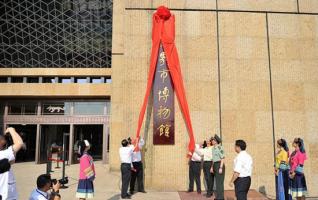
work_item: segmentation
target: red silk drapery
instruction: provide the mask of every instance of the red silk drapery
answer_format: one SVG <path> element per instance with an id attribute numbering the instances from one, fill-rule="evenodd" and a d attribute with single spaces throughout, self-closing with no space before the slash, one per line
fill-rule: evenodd
<path id="1" fill-rule="evenodd" d="M 169 9 L 161 5 L 153 15 L 152 42 L 152 46 L 150 64 L 150 69 L 148 75 L 147 87 L 139 117 L 136 135 L 137 140 L 139 140 L 140 132 L 148 100 L 153 84 L 155 70 L 160 43 L 162 43 L 166 56 L 168 68 L 170 73 L 176 94 L 182 112 L 187 126 L 189 137 L 189 143 L 188 148 L 190 153 L 193 153 L 195 147 L 195 143 L 193 130 L 187 101 L 186 99 L 185 92 L 177 50 L 174 42 L 175 38 L 175 16 L 170 13 Z"/>

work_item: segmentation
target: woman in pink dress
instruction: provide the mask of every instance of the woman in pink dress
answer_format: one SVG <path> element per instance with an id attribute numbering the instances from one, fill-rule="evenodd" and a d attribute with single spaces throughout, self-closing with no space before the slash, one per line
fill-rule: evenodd
<path id="1" fill-rule="evenodd" d="M 89 199 L 94 197 L 94 189 L 93 182 L 95 178 L 95 169 L 93 161 L 93 159 L 88 153 L 89 148 L 90 150 L 90 145 L 88 141 L 84 140 L 79 143 L 79 147 L 78 151 L 80 160 L 80 169 L 78 186 L 76 194 L 76 197 L 80 199 L 81 200 Z"/>
<path id="2" fill-rule="evenodd" d="M 294 152 L 290 155 L 290 183 L 289 194 L 293 197 L 291 198 L 295 198 L 298 200 L 303 200 L 307 194 L 307 188 L 306 181 L 304 173 L 304 163 L 307 158 L 305 149 L 303 139 L 299 138 L 295 138 L 293 143 L 293 147 L 295 148 Z"/>

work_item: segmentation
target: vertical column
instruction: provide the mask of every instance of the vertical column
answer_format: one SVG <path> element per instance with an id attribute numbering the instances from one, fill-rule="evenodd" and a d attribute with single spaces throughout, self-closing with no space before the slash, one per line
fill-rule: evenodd
<path id="1" fill-rule="evenodd" d="M 108 162 L 108 154 L 107 149 L 108 149 L 107 145 L 108 143 L 108 138 L 109 130 L 108 125 L 104 124 L 103 125 L 103 145 L 102 156 L 103 164 L 109 163 Z"/>
<path id="2" fill-rule="evenodd" d="M 69 159 L 69 164 L 72 164 L 73 162 L 72 163 L 73 159 L 73 151 L 74 147 L 73 149 L 74 141 L 74 124 L 70 124 L 70 129 L 69 134 L 70 132 L 69 139 L 69 157 L 68 155 Z"/>
<path id="3" fill-rule="evenodd" d="M 40 163 L 40 141 L 41 143 L 40 138 L 40 124 L 37 124 L 36 133 L 36 144 L 35 159 L 35 163 L 38 164 Z"/>

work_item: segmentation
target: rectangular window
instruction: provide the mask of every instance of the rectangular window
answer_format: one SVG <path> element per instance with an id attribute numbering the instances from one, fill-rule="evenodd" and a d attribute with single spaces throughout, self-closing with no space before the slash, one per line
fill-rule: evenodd
<path id="1" fill-rule="evenodd" d="M 0 116 L 1 114 L 0 119 L 4 113 L 5 108 L 5 104 L 4 103 L 0 103 Z M 0 130 L 2 130 L 1 128 Z"/>
<path id="2" fill-rule="evenodd" d="M 46 83 L 56 83 L 55 77 L 43 77 L 43 81 L 41 82 Z"/>
<path id="3" fill-rule="evenodd" d="M 105 83 L 112 83 L 112 79 L 110 77 L 106 77 L 108 78 L 105 78 Z"/>
<path id="4" fill-rule="evenodd" d="M 24 106 L 24 112 L 22 112 L 26 115 L 36 115 L 37 113 L 37 109 L 38 107 L 36 102 L 28 102 L 30 103 L 25 103 Z"/>
<path id="5" fill-rule="evenodd" d="M 11 77 L 11 83 L 23 83 L 23 77 Z"/>
<path id="6" fill-rule="evenodd" d="M 23 104 L 18 102 L 14 102 L 12 103 L 8 103 L 8 114 L 11 115 L 22 115 L 23 105 Z"/>
<path id="7" fill-rule="evenodd" d="M 74 102 L 74 114 L 77 115 L 104 115 L 104 109 L 106 105 L 106 102 Z"/>
<path id="8" fill-rule="evenodd" d="M 27 77 L 27 83 L 39 83 L 39 78 L 37 77 Z"/>
<path id="9" fill-rule="evenodd" d="M 59 83 L 71 83 L 72 82 L 70 77 L 61 77 L 63 78 L 59 78 Z"/>
<path id="10" fill-rule="evenodd" d="M 0 77 L 0 83 L 7 83 L 8 79 L 7 81 L 7 77 Z"/>
<path id="11" fill-rule="evenodd" d="M 85 77 L 77 77 L 79 78 L 75 78 L 75 82 L 78 83 L 88 83 L 87 78 Z"/>
<path id="12" fill-rule="evenodd" d="M 91 83 L 103 83 L 102 78 L 100 77 L 92 77 L 91 79 Z"/>
<path id="13" fill-rule="evenodd" d="M 42 114 L 45 115 L 69 115 L 70 113 L 71 103 L 69 102 L 44 102 L 42 105 Z"/>
<path id="14" fill-rule="evenodd" d="M 111 113 L 111 103 L 112 102 L 108 101 L 106 103 L 106 115 L 110 115 Z"/>

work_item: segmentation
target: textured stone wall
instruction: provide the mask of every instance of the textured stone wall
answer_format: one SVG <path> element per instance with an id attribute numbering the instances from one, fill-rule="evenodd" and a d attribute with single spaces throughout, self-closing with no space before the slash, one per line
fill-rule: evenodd
<path id="1" fill-rule="evenodd" d="M 172 11 L 176 17 L 176 45 L 178 49 L 192 121 L 197 143 L 221 131 L 226 151 L 226 187 L 232 172 L 234 153 L 233 148 L 235 139 L 242 138 L 248 142 L 248 149 L 255 161 L 252 188 L 264 190 L 270 195 L 274 195 L 273 154 L 273 124 L 276 139 L 283 137 L 290 141 L 297 136 L 305 138 L 309 160 L 305 163 L 310 195 L 318 195 L 317 186 L 318 173 L 317 169 L 318 159 L 318 136 L 317 132 L 318 110 L 318 15 L 298 14 L 298 10 L 303 13 L 317 13 L 318 2 L 313 0 L 268 0 L 257 3 L 251 0 L 218 0 L 218 7 L 221 11 L 216 13 L 216 1 L 181 1 L 177 0 L 163 1 L 158 0 L 148 1 L 127 0 L 114 2 L 113 41 L 111 141 L 110 154 L 110 166 L 112 170 L 118 170 L 120 165 L 118 154 L 121 139 L 135 135 L 138 117 L 145 91 L 150 58 L 152 17 L 153 11 L 143 8 L 155 8 L 162 4 L 179 10 Z M 148 109 L 141 134 L 147 139 L 144 151 L 145 179 L 147 187 L 162 190 L 186 190 L 188 183 L 188 167 L 186 157 L 188 138 L 184 121 L 176 100 L 175 128 L 176 142 L 175 146 L 152 146 L 152 108 Z M 247 12 L 236 12 L 228 10 L 238 10 Z M 202 11 L 209 8 L 212 11 Z"/>

